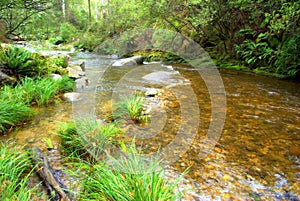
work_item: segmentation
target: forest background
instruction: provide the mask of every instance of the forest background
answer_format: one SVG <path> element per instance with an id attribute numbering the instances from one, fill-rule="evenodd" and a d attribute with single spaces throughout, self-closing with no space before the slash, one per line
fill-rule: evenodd
<path id="1" fill-rule="evenodd" d="M 291 0 L 156 0 L 24 0 L 2 0 L 0 4 L 0 41 L 6 42 L 10 40 L 45 41 L 56 45 L 61 44 L 71 44 L 76 48 L 90 51 L 107 39 L 129 30 L 149 28 L 161 28 L 175 31 L 190 38 L 200 44 L 210 55 L 220 67 L 245 68 L 256 72 L 260 72 L 287 77 L 299 77 L 300 71 L 300 2 Z M 107 50 L 113 53 L 114 49 Z"/>

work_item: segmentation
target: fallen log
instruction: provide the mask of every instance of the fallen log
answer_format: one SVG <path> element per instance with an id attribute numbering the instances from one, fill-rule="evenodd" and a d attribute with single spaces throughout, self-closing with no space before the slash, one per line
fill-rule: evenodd
<path id="1" fill-rule="evenodd" d="M 48 190 L 52 200 L 57 201 L 61 200 L 66 201 L 72 201 L 72 199 L 68 196 L 67 191 L 68 193 L 67 188 L 62 182 L 59 176 L 58 176 L 50 165 L 46 157 L 38 147 L 35 147 L 32 152 L 33 152 L 32 157 L 33 162 L 36 164 L 36 172 L 41 179 L 42 179 Z"/>

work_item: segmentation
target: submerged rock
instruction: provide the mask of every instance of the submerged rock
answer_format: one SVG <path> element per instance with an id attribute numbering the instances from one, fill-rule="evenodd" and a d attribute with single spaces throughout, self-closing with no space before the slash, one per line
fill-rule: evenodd
<path id="1" fill-rule="evenodd" d="M 135 65 L 142 64 L 143 61 L 142 56 L 135 56 L 128 58 L 120 59 L 113 63 L 112 66 L 131 66 Z"/>
<path id="2" fill-rule="evenodd" d="M 83 99 L 83 95 L 81 93 L 73 92 L 69 92 L 71 93 L 66 93 L 63 95 L 63 99 L 70 102 L 74 102 L 79 101 Z"/>
<path id="3" fill-rule="evenodd" d="M 88 86 L 89 82 L 88 78 L 84 76 L 85 77 L 82 77 L 78 79 L 75 80 L 76 85 L 76 89 L 82 89 Z"/>

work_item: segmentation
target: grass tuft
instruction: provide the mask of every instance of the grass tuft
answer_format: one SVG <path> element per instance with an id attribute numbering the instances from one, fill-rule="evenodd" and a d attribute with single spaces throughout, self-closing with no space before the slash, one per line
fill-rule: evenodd
<path id="1" fill-rule="evenodd" d="M 119 142 L 118 138 L 122 138 L 122 132 L 120 128 L 115 125 L 117 124 L 112 123 L 105 125 L 103 125 L 93 120 L 82 120 L 75 123 L 72 122 L 62 125 L 59 129 L 58 133 L 61 140 L 61 146 L 63 150 L 69 157 L 74 158 L 78 158 L 86 160 L 93 160 L 98 158 L 103 153 L 104 149 L 111 145 L 115 145 Z"/>
<path id="2" fill-rule="evenodd" d="M 11 127 L 27 119 L 32 116 L 33 112 L 33 110 L 28 106 L 21 102 L 12 102 L 9 100 L 4 99 L 0 99 L 0 132 L 2 132 Z"/>
<path id="3" fill-rule="evenodd" d="M 144 122 L 148 122 L 148 117 L 147 115 L 143 115 L 143 107 L 144 99 L 145 99 L 143 95 L 139 93 L 133 93 L 132 95 L 122 101 L 117 104 L 114 116 L 116 119 L 121 118 L 125 119 L 126 120 L 130 120 L 130 119 L 135 123 Z"/>
<path id="4" fill-rule="evenodd" d="M 30 159 L 29 155 L 25 152 L 20 153 L 14 148 L 10 149 L 7 145 L 0 143 L 0 184 L 1 182 L 0 189 L 0 200 L 6 201 L 13 200 L 30 200 L 32 193 L 32 189 L 27 188 L 28 178 L 30 174 L 27 172 L 30 168 Z"/>
<path id="5" fill-rule="evenodd" d="M 180 192 L 174 193 L 178 185 L 179 179 L 171 182 L 166 180 L 164 170 L 159 168 L 159 163 L 157 159 L 153 159 L 147 160 L 140 156 L 134 146 L 132 146 L 127 149 L 128 153 L 119 158 L 109 157 L 109 162 L 106 163 L 100 162 L 96 164 L 91 168 L 87 166 L 81 166 L 87 168 L 86 172 L 88 172 L 87 177 L 83 182 L 82 200 L 103 200 L 126 201 L 166 201 L 175 200 L 181 196 Z"/>

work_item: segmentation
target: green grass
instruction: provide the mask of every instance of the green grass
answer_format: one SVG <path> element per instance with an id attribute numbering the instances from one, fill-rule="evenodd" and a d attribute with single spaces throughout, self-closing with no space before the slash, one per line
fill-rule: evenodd
<path id="1" fill-rule="evenodd" d="M 85 168 L 87 173 L 86 178 L 83 182 L 83 186 L 81 196 L 81 200 L 104 200 L 111 201 L 109 200 L 120 201 L 169 201 L 178 199 L 181 195 L 179 191 L 176 194 L 175 190 L 177 187 L 180 179 L 173 181 L 166 181 L 163 169 L 159 168 L 159 161 L 154 158 L 151 160 L 145 159 L 139 155 L 135 147 L 136 146 L 130 146 L 127 150 L 126 154 L 119 158 L 109 157 L 109 162 L 106 163 L 100 162 L 90 167 L 84 164 L 80 167 Z"/>
<path id="2" fill-rule="evenodd" d="M 147 115 L 143 115 L 143 110 L 144 96 L 139 93 L 133 93 L 132 95 L 127 98 L 117 104 L 116 109 L 114 115 L 113 115 L 115 119 L 121 118 L 127 120 L 131 120 L 136 123 L 141 122 L 148 122 L 148 117 Z"/>
<path id="3" fill-rule="evenodd" d="M 21 102 L 15 102 L 1 98 L 0 101 L 0 132 L 2 132 L 11 127 L 27 119 L 33 115 L 33 110 L 27 105 Z"/>
<path id="4" fill-rule="evenodd" d="M 106 125 L 102 125 L 94 120 L 82 120 L 75 123 L 73 122 L 61 125 L 58 131 L 58 134 L 61 140 L 61 146 L 63 150 L 69 157 L 74 158 L 78 158 L 86 160 L 93 160 L 99 157 L 100 154 L 104 152 L 105 148 L 111 145 L 117 145 L 118 141 L 118 138 L 122 139 L 122 132 L 119 127 L 116 126 L 116 124 L 112 123 Z"/>
<path id="5" fill-rule="evenodd" d="M 10 86 L 4 86 L 0 91 L 0 131 L 4 131 L 5 129 L 15 125 L 27 119 L 33 114 L 33 110 L 31 108 L 32 105 L 36 105 L 41 106 L 46 105 L 46 106 L 53 102 L 56 98 L 56 94 L 67 91 L 71 91 L 74 87 L 74 81 L 67 77 L 63 77 L 56 81 L 50 78 L 39 78 L 35 80 L 27 77 L 14 88 Z"/>
<path id="6" fill-rule="evenodd" d="M 41 79 L 38 79 L 35 84 L 34 88 L 34 92 L 33 101 L 35 101 L 36 102 L 38 106 L 45 105 L 49 105 L 49 104 L 54 98 L 57 93 L 58 93 L 59 89 L 56 81 L 50 78 L 45 78 Z"/>
<path id="7" fill-rule="evenodd" d="M 61 77 L 63 78 L 57 80 L 58 88 L 58 92 L 60 93 L 71 92 L 75 90 L 75 81 L 70 78 L 66 76 Z"/>
<path id="8" fill-rule="evenodd" d="M 32 193 L 32 189 L 27 188 L 27 184 L 29 175 L 28 170 L 30 170 L 30 159 L 29 155 L 25 152 L 20 153 L 14 148 L 10 149 L 7 145 L 0 143 L 0 183 L 1 181 L 0 190 L 0 200 L 6 201 L 17 200 L 30 200 Z"/>

